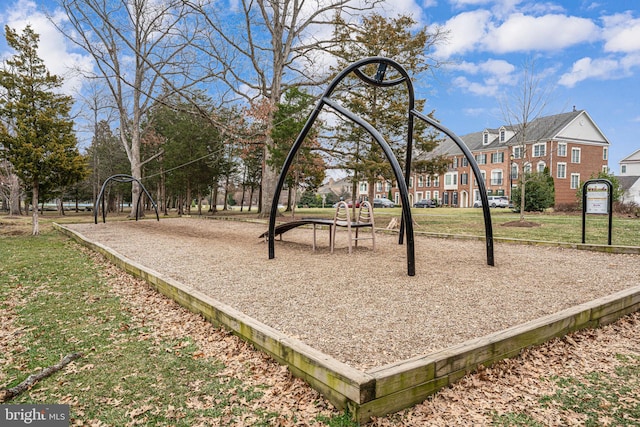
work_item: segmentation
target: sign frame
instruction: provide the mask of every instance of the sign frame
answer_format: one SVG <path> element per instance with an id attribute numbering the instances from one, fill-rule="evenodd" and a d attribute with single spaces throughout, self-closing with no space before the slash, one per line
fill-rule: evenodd
<path id="1" fill-rule="evenodd" d="M 612 245 L 612 222 L 613 200 L 613 186 L 610 180 L 600 178 L 598 179 L 591 179 L 584 182 L 582 189 L 582 208 L 583 212 L 582 217 L 582 243 L 585 244 L 586 226 L 586 214 L 608 214 L 608 245 Z M 590 186 L 596 184 L 603 184 L 606 186 L 606 206 L 597 200 L 602 199 L 601 194 L 598 194 L 595 201 L 589 199 L 588 195 Z M 594 193 L 604 193 L 605 191 L 594 191 Z"/>

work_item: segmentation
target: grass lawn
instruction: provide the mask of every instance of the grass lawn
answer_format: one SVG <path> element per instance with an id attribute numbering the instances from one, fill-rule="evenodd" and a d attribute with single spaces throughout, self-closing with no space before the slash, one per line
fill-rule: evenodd
<path id="1" fill-rule="evenodd" d="M 491 215 L 494 237 L 569 243 L 582 243 L 582 214 L 525 213 L 525 220 L 540 225 L 533 227 L 511 227 L 502 225 L 519 219 L 519 215 L 507 209 L 491 208 Z M 414 231 L 449 234 L 479 236 L 484 237 L 485 233 L 482 209 L 472 208 L 412 208 L 412 216 L 417 225 Z M 640 246 L 640 218 L 631 217 L 613 216 L 612 245 L 633 246 Z M 586 217 L 585 244 L 607 244 L 608 222 L 608 215 L 589 215 Z M 393 217 L 399 218 L 402 213 L 401 208 L 392 208 L 388 209 L 378 208 L 375 212 L 376 226 L 384 228 Z M 297 217 L 311 217 L 316 216 L 333 217 L 334 209 L 297 208 L 295 213 Z M 284 213 L 284 217 L 290 216 L 290 213 Z M 238 215 L 237 210 L 231 213 Z"/>

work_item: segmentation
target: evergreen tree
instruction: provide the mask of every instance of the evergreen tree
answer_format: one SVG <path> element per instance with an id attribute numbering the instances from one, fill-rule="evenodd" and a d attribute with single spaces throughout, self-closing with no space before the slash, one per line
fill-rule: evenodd
<path id="1" fill-rule="evenodd" d="M 295 140 L 306 122 L 314 101 L 313 97 L 298 88 L 291 88 L 284 95 L 284 102 L 280 103 L 274 115 L 274 126 L 271 133 L 274 145 L 270 147 L 271 157 L 270 165 L 277 170 L 281 170 L 288 154 Z M 317 150 L 320 146 L 316 137 L 316 132 L 312 132 L 296 155 L 295 161 L 289 169 L 286 181 L 289 191 L 288 201 L 286 211 L 292 210 L 292 198 L 299 186 L 314 189 L 320 186 L 325 176 L 325 164 L 323 158 Z"/>
<path id="2" fill-rule="evenodd" d="M 190 214 L 191 202 L 195 196 L 199 202 L 215 178 L 216 171 L 212 163 L 223 157 L 223 142 L 219 130 L 199 112 L 212 109 L 204 104 L 200 106 L 200 111 L 196 111 L 188 104 L 174 100 L 178 108 L 174 108 L 164 105 L 159 105 L 154 110 L 151 118 L 156 136 L 160 137 L 164 151 L 162 158 L 162 167 L 166 176 L 166 189 L 181 201 L 178 205 L 179 213 L 183 213 L 181 207 L 186 206 L 186 213 Z M 203 99 L 203 104 L 208 101 Z"/>
<path id="3" fill-rule="evenodd" d="M 86 163 L 77 148 L 77 142 L 73 129 L 73 122 L 69 116 L 72 103 L 71 97 L 60 94 L 58 90 L 62 83 L 60 77 L 50 74 L 37 52 L 39 37 L 28 25 L 21 34 L 6 25 L 5 29 L 7 44 L 16 51 L 15 55 L 4 61 L 3 67 L 0 71 L 0 86 L 5 90 L 0 102 L 0 116 L 5 124 L 0 129 L 0 142 L 6 149 L 5 158 L 13 164 L 15 172 L 25 184 L 31 188 L 33 216 L 33 235 L 39 234 L 38 217 L 38 208 L 40 193 L 69 185 L 82 179 L 86 173 Z"/>
<path id="4" fill-rule="evenodd" d="M 87 151 L 87 157 L 89 161 L 90 173 L 89 181 L 90 180 L 94 202 L 106 179 L 116 174 L 129 174 L 130 168 L 126 153 L 116 134 L 114 134 L 107 121 L 99 121 L 95 126 L 93 139 L 91 144 Z M 107 211 L 112 212 L 116 211 L 116 199 L 121 200 L 130 198 L 130 185 L 113 183 L 106 190 L 105 198 Z"/>
<path id="5" fill-rule="evenodd" d="M 363 19 L 362 24 L 356 27 L 348 27 L 338 18 L 335 32 L 336 46 L 332 53 L 338 57 L 338 69 L 341 70 L 355 61 L 372 56 L 384 56 L 393 59 L 403 66 L 414 79 L 427 71 L 431 66 L 427 53 L 430 47 L 443 40 L 440 32 L 429 33 L 426 27 L 417 29 L 415 20 L 408 16 L 399 16 L 393 19 L 374 14 Z M 353 76 L 346 81 L 346 88 L 337 94 L 346 108 L 363 118 L 382 133 L 401 165 L 406 157 L 407 114 L 408 96 L 405 85 L 383 88 L 366 85 Z M 355 187 L 359 181 L 367 181 L 371 201 L 374 194 L 374 184 L 381 178 L 388 180 L 394 179 L 391 167 L 382 150 L 365 130 L 347 121 L 340 121 L 335 130 L 336 144 L 332 149 L 345 154 L 344 168 L 353 171 L 354 197 Z M 432 151 L 438 142 L 436 133 L 419 119 L 414 128 L 414 147 L 420 152 Z M 435 174 L 446 171 L 446 162 L 439 158 L 421 162 L 414 165 L 414 170 Z M 371 65 L 364 72 L 372 77 L 376 72 L 376 65 Z M 426 103 L 422 100 L 416 100 L 415 108 L 421 111 Z M 399 77 L 388 68 L 387 77 L 391 79 Z"/>
<path id="6" fill-rule="evenodd" d="M 555 199 L 555 188 L 553 178 L 549 173 L 549 169 L 545 168 L 544 172 L 529 173 L 524 177 L 525 181 L 525 197 L 524 208 L 526 212 L 540 212 L 554 205 Z M 521 201 L 521 187 L 517 187 L 513 189 L 512 196 L 514 206 L 522 206 Z"/>
<path id="7" fill-rule="evenodd" d="M 612 198 L 612 202 L 619 202 L 624 194 L 624 190 L 621 185 L 618 179 L 614 174 L 607 171 L 600 171 L 596 174 L 591 174 L 590 179 L 605 179 L 611 182 L 613 187 Z M 576 193 L 577 202 L 581 207 L 582 203 L 583 186 L 584 182 L 581 182 Z"/>

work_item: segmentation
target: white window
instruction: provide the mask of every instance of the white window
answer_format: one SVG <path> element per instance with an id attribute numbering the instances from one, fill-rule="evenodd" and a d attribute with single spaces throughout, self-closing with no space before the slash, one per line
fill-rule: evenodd
<path id="1" fill-rule="evenodd" d="M 409 177 L 409 188 L 413 188 L 413 181 L 414 183 L 413 177 Z"/>
<path id="2" fill-rule="evenodd" d="M 475 157 L 477 163 L 481 165 L 487 163 L 487 157 L 486 153 L 482 153 L 484 154 L 477 154 Z"/>
<path id="3" fill-rule="evenodd" d="M 433 185 L 434 187 L 438 187 L 439 185 L 439 176 L 435 176 L 434 178 L 433 176 Z"/>
<path id="4" fill-rule="evenodd" d="M 376 185 L 376 190 L 377 192 L 381 192 L 383 187 L 383 186 L 382 182 L 377 182 Z"/>
<path id="5" fill-rule="evenodd" d="M 462 159 L 462 166 L 464 167 L 468 166 L 468 161 L 466 157 L 465 157 L 463 158 Z"/>
<path id="6" fill-rule="evenodd" d="M 488 132 L 484 132 L 483 137 L 483 145 L 487 145 L 489 142 L 489 134 Z"/>
<path id="7" fill-rule="evenodd" d="M 557 163 L 557 178 L 562 179 L 566 179 L 566 163 L 562 162 L 558 162 L 560 163 Z"/>
<path id="8" fill-rule="evenodd" d="M 560 157 L 566 157 L 567 153 L 567 144 L 565 143 L 558 143 L 557 151 L 557 155 Z"/>
<path id="9" fill-rule="evenodd" d="M 425 194 L 425 199 L 427 199 L 427 200 L 431 199 L 431 193 L 430 191 L 427 191 L 423 194 Z"/>
<path id="10" fill-rule="evenodd" d="M 435 200 L 439 201 L 439 191 L 434 191 L 433 194 L 433 199 L 435 199 Z"/>
<path id="11" fill-rule="evenodd" d="M 519 173 L 518 175 L 519 168 L 518 170 L 518 165 L 514 163 L 512 163 L 511 168 L 511 179 L 513 180 L 517 180 Z"/>
<path id="12" fill-rule="evenodd" d="M 626 172 L 626 165 L 622 165 L 621 168 L 621 174 L 625 174 Z"/>
<path id="13" fill-rule="evenodd" d="M 572 148 L 571 151 L 571 162 L 574 163 L 580 163 L 581 151 L 581 149 L 579 148 Z"/>
<path id="14" fill-rule="evenodd" d="M 424 186 L 429 187 L 431 186 L 431 178 L 432 177 L 428 176 L 426 178 L 426 185 Z"/>
<path id="15" fill-rule="evenodd" d="M 421 174 L 419 177 L 418 175 L 418 187 L 423 187 L 424 185 L 424 178 Z"/>
<path id="16" fill-rule="evenodd" d="M 492 153 L 491 158 L 491 163 L 503 163 L 504 161 L 504 152 L 499 152 L 497 153 Z"/>
<path id="17" fill-rule="evenodd" d="M 538 162 L 537 167 L 537 172 L 540 173 L 544 172 L 545 166 L 546 168 L 546 163 L 541 161 L 542 162 Z"/>
<path id="18" fill-rule="evenodd" d="M 608 160 L 608 147 L 603 147 L 603 160 Z"/>
<path id="19" fill-rule="evenodd" d="M 534 144 L 533 147 L 533 156 L 536 157 L 542 157 L 546 155 L 546 143 L 542 143 L 538 144 Z"/>
<path id="20" fill-rule="evenodd" d="M 503 185 L 503 171 L 501 170 L 493 170 L 491 173 L 491 183 L 489 183 L 493 186 L 499 186 Z"/>
<path id="21" fill-rule="evenodd" d="M 505 129 L 500 129 L 500 142 L 505 142 L 506 138 L 506 133 Z"/>
<path id="22" fill-rule="evenodd" d="M 514 147 L 513 148 L 513 153 L 514 159 L 520 159 L 522 156 L 522 147 L 518 146 Z"/>
<path id="23" fill-rule="evenodd" d="M 571 181 L 570 188 L 573 189 L 578 189 L 580 181 L 580 174 L 574 173 L 572 173 L 571 176 Z"/>
<path id="24" fill-rule="evenodd" d="M 366 182 L 361 182 L 359 188 L 360 186 L 360 192 L 362 193 L 366 193 L 368 190 L 368 186 Z"/>
<path id="25" fill-rule="evenodd" d="M 524 166 L 523 170 L 525 174 L 530 174 L 532 169 L 532 167 L 531 163 L 527 162 Z"/>

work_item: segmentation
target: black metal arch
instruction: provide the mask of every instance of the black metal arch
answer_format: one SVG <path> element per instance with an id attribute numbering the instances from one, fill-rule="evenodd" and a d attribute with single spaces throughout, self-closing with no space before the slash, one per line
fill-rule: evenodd
<path id="1" fill-rule="evenodd" d="M 325 105 L 364 128 L 376 141 L 380 146 L 391 164 L 400 192 L 402 207 L 402 218 L 399 236 L 399 244 L 403 244 L 403 239 L 406 233 L 407 245 L 407 268 L 409 276 L 415 276 L 415 256 L 413 223 L 411 215 L 408 193 L 408 188 L 412 157 L 414 117 L 425 121 L 451 137 L 462 150 L 469 161 L 481 192 L 487 237 L 487 261 L 489 265 L 494 265 L 493 258 L 493 242 L 491 222 L 486 191 L 477 163 L 464 143 L 450 131 L 431 119 L 415 110 L 415 97 L 412 83 L 406 70 L 399 64 L 392 59 L 381 57 L 369 57 L 353 63 L 336 76 L 319 100 L 293 145 L 286 159 L 277 184 L 272 202 L 269 224 L 268 241 L 269 259 L 273 259 L 275 255 L 275 222 L 277 214 L 277 205 L 287 173 L 299 149 L 315 121 Z M 369 123 L 329 98 L 340 82 L 352 72 L 367 84 L 379 87 L 391 87 L 402 83 L 406 84 L 409 99 L 407 114 L 407 146 L 404 177 L 398 162 L 389 145 L 380 133 Z M 377 64 L 378 68 L 376 74 L 373 78 L 365 74 L 360 68 L 372 64 Z M 386 71 L 389 66 L 399 73 L 400 77 L 393 80 L 384 80 Z"/>
<path id="2" fill-rule="evenodd" d="M 489 208 L 488 198 L 485 184 L 482 178 L 480 169 L 471 152 L 463 141 L 451 131 L 433 119 L 415 110 L 410 113 L 420 119 L 426 122 L 451 138 L 462 151 L 467 159 L 476 179 L 482 202 L 482 206 L 485 226 L 485 241 L 487 257 L 487 265 L 495 266 L 494 259 L 494 246 L 491 216 Z"/>
<path id="3" fill-rule="evenodd" d="M 98 224 L 98 212 L 101 201 L 103 223 L 106 223 L 106 215 L 104 199 L 104 194 L 107 184 L 112 181 L 120 183 L 126 183 L 135 181 L 140 187 L 151 201 L 153 207 L 154 207 L 157 219 L 159 222 L 159 215 L 157 205 L 143 184 L 136 178 L 130 175 L 122 174 L 116 174 L 106 179 L 103 184 L 94 206 L 94 223 Z M 139 212 L 140 202 L 142 194 L 139 194 L 136 204 L 136 222 L 139 217 Z"/>

